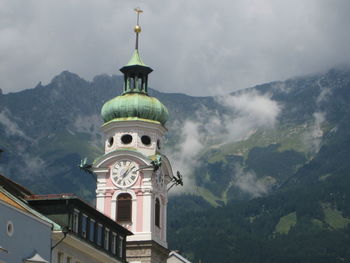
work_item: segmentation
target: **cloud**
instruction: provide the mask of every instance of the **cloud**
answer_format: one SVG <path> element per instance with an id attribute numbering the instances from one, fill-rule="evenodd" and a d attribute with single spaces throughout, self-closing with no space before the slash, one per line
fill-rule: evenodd
<path id="1" fill-rule="evenodd" d="M 222 105 L 231 110 L 232 115 L 224 115 L 222 125 L 226 126 L 226 129 L 229 135 L 229 140 L 238 140 L 243 138 L 251 131 L 258 128 L 269 127 L 273 127 L 281 110 L 281 106 L 276 101 L 272 100 L 270 94 L 261 95 L 254 91 L 252 92 L 248 92 L 237 95 L 220 97 L 217 100 L 222 103 Z"/>
<path id="2" fill-rule="evenodd" d="M 13 167 L 16 167 L 16 173 L 23 178 L 31 180 L 36 180 L 38 176 L 44 174 L 46 167 L 45 161 L 41 157 L 27 153 L 28 151 L 27 146 L 31 147 L 35 145 L 36 141 L 29 137 L 22 131 L 13 118 L 11 112 L 6 108 L 0 112 L 0 128 L 3 128 L 4 133 L 9 137 L 16 136 L 27 141 L 27 143 L 23 143 L 11 144 L 11 148 L 5 150 L 5 154 L 10 153 L 11 157 L 8 161 L 5 166 L 0 166 L 0 170 L 5 174 L 13 174 Z"/>
<path id="3" fill-rule="evenodd" d="M 204 147 L 202 135 L 199 131 L 199 123 L 186 120 L 183 125 L 177 123 L 173 126 L 181 126 L 180 143 L 176 150 L 166 153 L 168 157 L 172 163 L 172 167 L 174 172 L 179 171 L 183 175 L 184 183 L 184 187 L 177 187 L 170 193 L 180 193 L 185 191 L 189 191 L 193 188 L 194 184 L 193 180 L 190 176 L 193 171 L 198 165 L 198 154 Z"/>
<path id="4" fill-rule="evenodd" d="M 272 99 L 268 94 L 262 95 L 255 92 L 248 92 L 234 95 L 216 98 L 218 102 L 222 104 L 227 109 L 227 113 L 221 113 L 203 107 L 195 113 L 195 120 L 186 120 L 183 124 L 179 123 L 175 123 L 171 129 L 182 131 L 179 135 L 179 146 L 167 154 L 173 165 L 174 170 L 180 170 L 188 181 L 189 186 L 184 190 L 190 190 L 194 184 L 191 180 L 191 176 L 199 164 L 200 153 L 207 147 L 216 147 L 222 144 L 246 139 L 259 128 L 273 128 L 277 121 L 282 106 Z"/>
<path id="5" fill-rule="evenodd" d="M 31 181 L 35 181 L 39 179 L 37 178 L 47 176 L 48 169 L 45 161 L 39 156 L 34 155 L 26 153 L 19 147 L 17 147 L 15 154 L 11 154 L 11 156 L 16 158 L 11 158 L 4 164 L 0 164 L 0 173 L 16 178 L 15 177 Z M 7 154 L 11 150 L 4 152 Z M 16 168 L 14 174 L 14 167 Z M 42 179 L 45 180 L 47 179 Z"/>
<path id="6" fill-rule="evenodd" d="M 139 6 L 144 9 L 141 19 L 142 32 L 140 36 L 140 50 L 144 61 L 155 69 L 150 78 L 150 86 L 161 91 L 180 92 L 195 95 L 217 95 L 265 82 L 325 70 L 337 64 L 348 64 L 350 60 L 350 34 L 348 28 L 350 17 L 348 13 L 350 1 L 304 0 L 287 1 L 269 0 L 239 0 L 235 1 L 223 0 L 219 2 L 194 0 L 163 1 L 159 0 L 146 1 L 90 0 L 63 1 L 57 0 L 33 0 L 25 1 L 1 0 L 0 5 L 0 64 L 1 86 L 5 93 L 34 87 L 40 80 L 47 84 L 51 78 L 64 70 L 75 72 L 86 79 L 91 79 L 96 75 L 102 73 L 119 73 L 116 69 L 126 64 L 131 55 L 134 44 L 133 27 L 135 23 L 134 7 Z"/>
<path id="7" fill-rule="evenodd" d="M 273 82 L 275 83 L 271 83 L 271 87 L 274 91 L 281 92 L 287 94 L 291 91 L 292 91 L 292 87 L 291 87 L 287 85 L 286 86 L 286 82 Z"/>
<path id="8" fill-rule="evenodd" d="M 23 178 L 29 179 L 37 177 L 40 175 L 43 175 L 46 168 L 46 165 L 44 160 L 38 156 L 33 156 L 26 153 L 21 153 L 20 156 L 23 160 L 22 165 L 19 169 L 19 174 L 21 174 Z"/>
<path id="9" fill-rule="evenodd" d="M 316 85 L 320 88 L 320 92 L 316 99 L 316 110 L 313 114 L 313 122 L 308 129 L 304 134 L 304 144 L 307 148 L 310 153 L 314 154 L 318 153 L 322 145 L 323 134 L 322 125 L 326 120 L 326 112 L 320 110 L 320 106 L 330 98 L 328 97 L 332 94 L 332 90 L 327 86 L 322 85 L 323 78 L 319 78 Z"/>
<path id="10" fill-rule="evenodd" d="M 236 166 L 234 175 L 233 184 L 239 188 L 242 192 L 249 194 L 253 198 L 262 196 L 268 192 L 271 186 L 271 184 L 268 180 L 264 180 L 258 179 L 256 175 L 253 171 L 245 172 L 244 171 L 242 167 L 238 166 Z"/>
<path id="11" fill-rule="evenodd" d="M 103 135 L 101 131 L 101 127 L 102 123 L 101 118 L 100 116 L 96 114 L 91 114 L 93 115 L 83 116 L 77 116 L 74 121 L 73 126 L 75 131 L 80 132 L 87 133 L 91 135 L 89 143 L 93 145 L 98 148 L 101 148 L 103 144 Z"/>
<path id="12" fill-rule="evenodd" d="M 320 93 L 316 99 L 316 105 L 319 106 L 320 106 L 322 102 L 326 101 L 331 94 L 332 94 L 332 90 L 327 86 L 323 86 L 321 83 L 323 79 L 324 78 L 321 78 L 317 80 L 317 84 L 320 90 Z"/>
<path id="13" fill-rule="evenodd" d="M 321 126 L 326 119 L 325 118 L 325 113 L 323 112 L 316 112 L 312 115 L 314 119 L 312 124 L 304 134 L 304 143 L 310 153 L 314 154 L 318 153 L 321 147 L 322 140 L 323 136 L 322 126 Z"/>
<path id="14" fill-rule="evenodd" d="M 28 140 L 32 140 L 18 127 L 17 123 L 11 120 L 11 115 L 8 109 L 5 108 L 4 110 L 0 112 L 0 125 L 2 125 L 4 129 L 5 134 L 6 134 L 9 136 L 18 136 L 22 138 Z"/>

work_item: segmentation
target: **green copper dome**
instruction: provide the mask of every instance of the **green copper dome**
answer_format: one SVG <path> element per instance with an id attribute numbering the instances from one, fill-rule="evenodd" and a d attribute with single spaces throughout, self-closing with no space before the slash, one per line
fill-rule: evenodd
<path id="1" fill-rule="evenodd" d="M 101 112 L 102 117 L 104 122 L 108 122 L 114 119 L 134 117 L 151 120 L 157 121 L 164 125 L 168 119 L 168 110 L 157 98 L 149 96 L 145 94 L 139 93 L 127 93 L 123 95 L 118 96 L 106 102 L 103 106 Z"/>
<path id="2" fill-rule="evenodd" d="M 138 48 L 138 38 L 141 28 L 137 24 L 137 30 L 135 30 L 136 36 L 136 47 L 131 58 L 126 66 L 122 67 L 120 70 L 124 75 L 124 86 L 122 95 L 116 97 L 106 102 L 101 109 L 101 114 L 105 123 L 114 120 L 128 120 L 137 118 L 156 121 L 164 125 L 168 118 L 168 110 L 158 99 L 148 95 L 148 76 L 153 70 L 143 62 L 140 56 Z"/>

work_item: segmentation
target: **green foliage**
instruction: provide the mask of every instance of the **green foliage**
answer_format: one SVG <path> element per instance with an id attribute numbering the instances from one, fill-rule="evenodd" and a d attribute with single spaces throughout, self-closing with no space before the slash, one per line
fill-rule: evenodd
<path id="1" fill-rule="evenodd" d="M 288 234 L 288 233 L 293 226 L 295 226 L 295 225 L 297 221 L 296 213 L 294 212 L 291 213 L 280 218 L 280 219 L 277 225 L 276 224 L 275 232 L 281 234 Z"/>
<path id="2" fill-rule="evenodd" d="M 344 228 L 348 225 L 350 224 L 350 218 L 344 218 L 342 214 L 338 209 L 334 208 L 329 204 L 322 204 L 325 216 L 325 222 L 333 228 L 336 229 L 340 228 Z"/>
<path id="3" fill-rule="evenodd" d="M 205 150 L 199 158 L 199 165 L 193 175 L 197 188 L 193 190 L 194 195 L 171 196 L 168 214 L 168 232 L 170 248 L 178 249 L 195 262 L 224 262 L 295 263 L 350 262 L 350 199 L 350 116 L 349 112 L 350 96 L 350 71 L 337 69 L 320 75 L 291 79 L 284 82 L 269 83 L 248 89 L 240 92 L 253 92 L 270 96 L 282 107 L 275 127 L 257 129 L 240 141 L 228 141 L 222 145 L 205 145 Z M 99 76 L 88 82 L 69 72 L 63 72 L 47 86 L 38 85 L 35 89 L 0 96 L 0 112 L 7 112 L 17 131 L 0 124 L 0 145 L 5 151 L 0 158 L 1 172 L 37 193 L 73 192 L 88 200 L 94 199 L 95 180 L 90 176 L 81 172 L 77 166 L 85 155 L 91 160 L 102 152 L 102 137 L 99 132 L 100 120 L 96 119 L 104 102 L 120 93 L 122 82 L 120 77 Z M 228 113 L 213 97 L 193 97 L 182 94 L 169 94 L 151 91 L 152 95 L 158 97 L 170 110 L 169 132 L 166 147 L 177 150 L 181 138 L 181 124 L 186 120 L 196 120 L 196 113 L 208 108 L 219 113 Z M 262 184 L 267 190 L 253 194 L 241 187 L 237 182 L 237 178 L 247 178 L 248 174 L 253 178 L 250 187 Z M 324 114 L 326 121 L 320 125 L 323 134 L 320 138 L 313 134 L 315 127 L 315 112 Z M 324 98 L 320 97 L 325 88 L 330 90 Z"/>
<path id="4" fill-rule="evenodd" d="M 279 146 L 278 144 L 272 144 L 266 147 L 255 147 L 250 150 L 246 163 L 247 168 L 254 170 L 259 176 L 271 176 L 275 178 L 280 182 L 282 182 L 296 172 L 299 167 L 306 162 L 304 155 L 298 152 L 292 150 L 280 151 L 278 150 Z"/>

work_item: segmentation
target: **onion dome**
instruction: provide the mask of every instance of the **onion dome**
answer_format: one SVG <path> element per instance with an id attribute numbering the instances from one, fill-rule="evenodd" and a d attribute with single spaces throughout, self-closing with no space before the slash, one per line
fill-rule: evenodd
<path id="1" fill-rule="evenodd" d="M 138 24 L 135 28 L 136 38 L 136 45 L 135 50 L 129 62 L 119 70 L 124 74 L 124 85 L 122 94 L 106 102 L 103 106 L 101 112 L 102 117 L 105 123 L 115 119 L 127 120 L 126 118 L 132 119 L 137 118 L 156 121 L 164 125 L 168 119 L 168 109 L 156 98 L 148 95 L 148 74 L 154 71 L 143 62 L 139 54 L 138 47 L 138 36 L 141 31 L 141 27 Z"/>
<path id="2" fill-rule="evenodd" d="M 168 119 L 168 110 L 157 98 L 149 96 L 145 94 L 134 92 L 136 93 L 126 93 L 120 96 L 118 96 L 106 102 L 103 106 L 101 112 L 102 117 L 104 122 L 108 122 L 114 119 L 135 118 L 145 119 L 150 120 L 157 121 L 164 125 Z"/>

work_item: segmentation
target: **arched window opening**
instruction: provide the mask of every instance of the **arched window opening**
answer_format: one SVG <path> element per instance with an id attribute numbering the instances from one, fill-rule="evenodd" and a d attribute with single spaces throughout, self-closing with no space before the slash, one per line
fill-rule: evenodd
<path id="1" fill-rule="evenodd" d="M 155 203 L 155 225 L 158 227 L 160 227 L 160 202 L 158 198 L 156 198 Z"/>
<path id="2" fill-rule="evenodd" d="M 129 87 L 131 91 L 135 89 L 135 79 L 132 77 L 130 77 L 129 80 Z"/>
<path id="3" fill-rule="evenodd" d="M 117 221 L 120 222 L 131 222 L 132 216 L 132 198 L 130 194 L 124 193 L 126 194 L 120 194 L 117 199 Z"/>
<path id="4" fill-rule="evenodd" d="M 138 78 L 137 81 L 137 87 L 141 92 L 142 90 L 142 78 Z"/>

